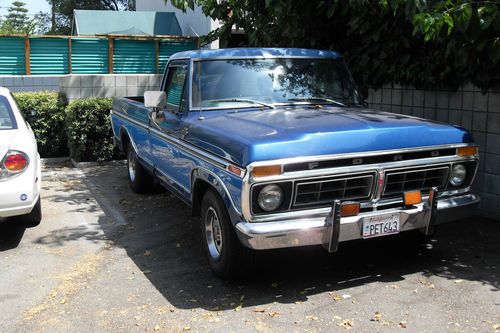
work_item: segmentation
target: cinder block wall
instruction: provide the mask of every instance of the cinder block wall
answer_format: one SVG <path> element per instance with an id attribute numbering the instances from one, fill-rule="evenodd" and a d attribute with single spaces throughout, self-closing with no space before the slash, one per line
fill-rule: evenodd
<path id="1" fill-rule="evenodd" d="M 60 78 L 60 91 L 65 94 L 69 101 L 80 98 L 93 97 L 114 97 L 137 96 L 143 95 L 146 90 L 158 90 L 160 86 L 161 75 L 152 74 L 138 75 L 130 75 L 109 74 L 105 75 L 68 75 Z"/>
<path id="2" fill-rule="evenodd" d="M 128 75 L 114 74 L 107 74 L 103 75 L 72 75 L 50 76 L 0 76 L 0 85 L 9 88 L 12 92 L 27 91 L 58 91 L 65 94 L 69 101 L 80 98 L 95 97 L 113 97 L 136 96 L 141 95 L 148 90 L 158 90 L 160 86 L 161 75 L 153 74 L 146 74 L 142 75 L 132 74 Z"/>
<path id="3" fill-rule="evenodd" d="M 481 196 L 482 200 L 478 211 L 480 215 L 500 220 L 500 87 L 491 89 L 486 94 L 482 94 L 479 88 L 469 85 L 462 87 L 456 91 L 443 90 L 431 91 L 418 90 L 412 87 L 393 85 L 389 85 L 377 90 L 371 89 L 369 93 L 368 102 L 372 108 L 385 111 L 422 117 L 461 126 L 471 131 L 475 140 L 480 146 L 480 161 L 479 168 L 473 188 Z"/>
<path id="4" fill-rule="evenodd" d="M 0 86 L 8 88 L 13 92 L 30 91 L 42 91 L 46 90 L 53 91 L 59 91 L 59 83 L 61 76 L 0 76 Z"/>

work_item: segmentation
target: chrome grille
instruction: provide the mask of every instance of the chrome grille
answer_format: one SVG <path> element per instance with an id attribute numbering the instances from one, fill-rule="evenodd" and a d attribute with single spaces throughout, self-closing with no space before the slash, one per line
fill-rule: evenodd
<path id="1" fill-rule="evenodd" d="M 369 199 L 373 188 L 374 176 L 373 174 L 345 177 L 338 177 L 312 181 L 300 181 L 296 183 L 294 207 L 311 206 L 318 206 L 326 204 L 332 204 L 334 200 L 358 200 Z"/>
<path id="2" fill-rule="evenodd" d="M 407 191 L 431 189 L 429 188 L 436 187 L 439 189 L 443 189 L 446 185 L 448 179 L 449 167 L 444 165 L 443 167 L 427 168 L 391 171 L 386 171 L 385 184 L 385 188 L 382 196 L 390 196 L 399 195 Z"/>

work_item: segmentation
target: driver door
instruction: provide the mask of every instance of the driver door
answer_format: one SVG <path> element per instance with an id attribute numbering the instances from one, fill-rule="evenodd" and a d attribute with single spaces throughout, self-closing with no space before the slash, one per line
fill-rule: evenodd
<path id="1" fill-rule="evenodd" d="M 187 85 L 188 65 L 187 61 L 176 61 L 169 64 L 165 79 L 164 90 L 167 95 L 167 105 L 162 117 L 157 120 L 157 126 L 153 126 L 150 139 L 153 159 L 156 176 L 169 185 L 185 197 L 189 198 L 189 187 L 185 185 L 189 183 L 182 171 L 183 160 L 181 152 L 175 142 L 182 136 L 182 120 L 187 114 Z"/>

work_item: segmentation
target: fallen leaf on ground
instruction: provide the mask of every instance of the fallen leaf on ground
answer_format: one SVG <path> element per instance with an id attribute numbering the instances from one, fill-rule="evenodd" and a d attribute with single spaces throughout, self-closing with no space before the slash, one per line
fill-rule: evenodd
<path id="1" fill-rule="evenodd" d="M 181 246 L 180 242 L 179 244 L 178 242 L 176 245 L 177 248 L 180 248 Z"/>
<path id="2" fill-rule="evenodd" d="M 65 299 L 61 299 L 60 304 L 65 304 L 66 302 L 66 300 Z"/>
<path id="3" fill-rule="evenodd" d="M 306 319 L 310 320 L 314 320 L 315 321 L 320 319 L 316 316 L 310 315 L 309 315 L 305 317 L 307 318 Z"/>
<path id="4" fill-rule="evenodd" d="M 183 326 L 183 331 L 189 331 L 191 328 L 189 326 L 185 326 L 184 328 Z"/>
<path id="5" fill-rule="evenodd" d="M 377 312 L 375 312 L 374 316 L 371 320 L 370 318 L 370 321 L 377 321 L 377 322 L 381 320 L 382 315 L 378 310 Z"/>
<path id="6" fill-rule="evenodd" d="M 144 252 L 144 256 L 151 256 L 151 251 L 147 250 Z"/>
<path id="7" fill-rule="evenodd" d="M 280 315 L 281 313 L 274 311 L 273 312 L 269 312 L 267 315 L 270 317 L 275 317 Z"/>
<path id="8" fill-rule="evenodd" d="M 400 328 L 407 328 L 407 322 L 405 321 L 400 321 L 402 322 L 398 322 L 400 323 L 398 324 Z"/>
<path id="9" fill-rule="evenodd" d="M 343 299 L 343 297 L 339 295 L 335 295 L 334 297 L 333 295 L 333 299 L 336 301 L 339 301 Z"/>
<path id="10" fill-rule="evenodd" d="M 354 324 L 353 320 L 345 319 L 347 320 L 344 320 L 340 323 L 338 325 L 345 328 L 346 329 L 352 329 L 354 325 Z"/>
<path id="11" fill-rule="evenodd" d="M 275 288 L 278 287 L 279 283 L 277 282 L 273 282 L 271 285 L 271 287 Z"/>
<path id="12" fill-rule="evenodd" d="M 351 295 L 347 294 L 342 295 L 342 298 L 345 299 L 350 299 L 351 297 Z"/>
<path id="13" fill-rule="evenodd" d="M 154 328 L 154 331 L 159 331 L 160 330 L 160 326 L 158 325 L 157 324 Z"/>
<path id="14" fill-rule="evenodd" d="M 500 330 L 500 324 L 495 324 L 494 326 L 493 324 L 493 329 L 496 330 Z"/>
<path id="15" fill-rule="evenodd" d="M 463 281 L 462 279 L 458 279 L 453 281 L 457 284 L 464 282 Z"/>
<path id="16" fill-rule="evenodd" d="M 146 270 L 142 271 L 143 273 L 144 274 L 148 274 L 153 272 L 150 270 Z"/>
<path id="17" fill-rule="evenodd" d="M 394 289 L 399 289 L 399 286 L 398 286 L 394 284 L 392 285 L 390 285 L 386 286 L 386 287 Z"/>
<path id="18" fill-rule="evenodd" d="M 242 305 L 241 304 L 237 306 L 234 310 L 234 311 L 238 312 L 242 309 Z"/>
<path id="19" fill-rule="evenodd" d="M 261 313 L 265 312 L 265 309 L 263 308 L 257 308 L 252 311 L 254 312 Z"/>

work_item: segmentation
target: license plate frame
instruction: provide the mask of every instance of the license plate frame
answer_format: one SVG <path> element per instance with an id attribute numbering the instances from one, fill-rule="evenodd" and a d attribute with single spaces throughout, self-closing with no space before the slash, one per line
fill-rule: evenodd
<path id="1" fill-rule="evenodd" d="M 386 236 L 396 234 L 400 232 L 400 213 L 387 213 L 387 214 L 371 216 L 366 217 L 363 219 L 362 232 L 362 236 L 364 239 L 371 238 Z"/>

